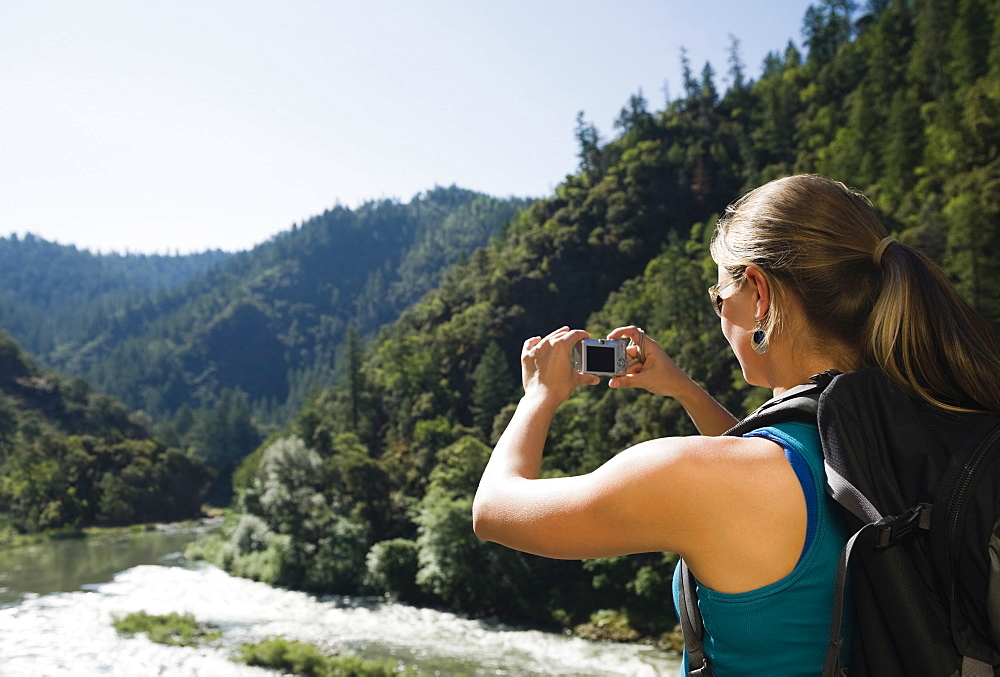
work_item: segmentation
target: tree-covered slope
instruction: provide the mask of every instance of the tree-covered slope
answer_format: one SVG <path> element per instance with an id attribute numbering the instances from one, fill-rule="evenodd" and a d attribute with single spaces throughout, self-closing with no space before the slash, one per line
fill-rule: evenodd
<path id="1" fill-rule="evenodd" d="M 0 239 L 0 325 L 30 353 L 55 361 L 61 350 L 86 341 L 100 331 L 113 315 L 144 299 L 176 288 L 231 256 L 219 250 L 187 255 L 97 254 L 71 246 L 51 243 L 30 234 L 23 237 L 13 236 Z"/>
<path id="2" fill-rule="evenodd" d="M 338 206 L 249 251 L 236 254 L 173 288 L 156 294 L 135 295 L 113 310 L 104 306 L 93 314 L 89 332 L 42 355 L 45 360 L 71 373 L 83 375 L 100 388 L 159 419 L 186 405 L 199 410 L 216 405 L 227 391 L 243 391 L 256 412 L 279 417 L 283 405 L 297 406 L 310 383 L 331 384 L 348 325 L 367 337 L 438 282 L 441 270 L 483 243 L 529 202 L 517 199 L 498 199 L 453 187 L 433 189 L 407 203 L 389 200 L 370 203 L 354 210 Z M 37 278 L 34 311 L 45 312 L 44 298 L 70 293 L 63 279 Z"/>
<path id="3" fill-rule="evenodd" d="M 169 449 L 150 435 L 147 418 L 129 411 L 121 402 L 93 391 L 83 379 L 66 379 L 51 372 L 44 372 L 8 337 L 0 332 L 0 527 L 9 525 L 22 532 L 94 525 L 118 525 L 138 522 L 173 521 L 198 517 L 211 476 L 206 466 L 175 449 Z"/>

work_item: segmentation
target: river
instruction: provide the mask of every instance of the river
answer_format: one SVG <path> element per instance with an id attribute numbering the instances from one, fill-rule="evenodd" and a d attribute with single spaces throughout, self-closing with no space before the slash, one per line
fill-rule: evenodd
<path id="1" fill-rule="evenodd" d="M 278 636 L 314 643 L 341 652 L 373 658 L 390 658 L 422 675 L 677 675 L 676 657 L 639 645 L 591 642 L 572 637 L 466 618 L 454 614 L 369 598 L 319 597 L 233 577 L 215 567 L 186 561 L 180 550 L 199 533 L 197 528 L 162 528 L 155 531 L 58 541 L 0 552 L 0 677 L 42 677 L 50 675 L 141 677 L 148 675 L 217 677 L 277 674 L 230 661 L 238 645 Z M 193 614 L 197 620 L 217 625 L 224 633 L 221 642 L 202 648 L 171 647 L 152 643 L 144 637 L 120 637 L 111 625 L 114 616 L 137 611 L 159 614 L 176 612 Z"/>

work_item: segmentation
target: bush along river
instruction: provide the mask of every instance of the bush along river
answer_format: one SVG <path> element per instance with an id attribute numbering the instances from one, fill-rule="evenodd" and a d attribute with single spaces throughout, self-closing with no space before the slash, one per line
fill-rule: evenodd
<path id="1" fill-rule="evenodd" d="M 408 675 L 677 675 L 677 657 L 642 645 L 596 642 L 537 630 L 518 628 L 378 599 L 310 595 L 231 576 L 204 562 L 188 563 L 181 553 L 185 545 L 211 526 L 191 525 L 44 542 L 0 551 L 0 677 L 35 677 L 56 675 L 128 677 L 150 675 L 224 677 L 230 675 L 274 675 L 279 673 L 234 662 L 240 646 L 277 637 L 315 644 L 326 652 L 390 662 Z M 115 619 L 139 612 L 157 615 L 188 614 L 221 632 L 221 638 L 197 647 L 171 646 L 150 641 L 144 634 L 120 635 L 113 626 Z"/>

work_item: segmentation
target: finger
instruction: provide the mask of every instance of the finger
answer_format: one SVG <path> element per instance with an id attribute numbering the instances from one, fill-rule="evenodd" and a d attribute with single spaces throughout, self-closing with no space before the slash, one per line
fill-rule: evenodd
<path id="1" fill-rule="evenodd" d="M 613 330 L 608 334 L 608 338 L 614 339 L 623 338 L 629 338 L 633 340 L 637 339 L 642 331 L 641 329 L 633 325 L 620 327 Z"/>
<path id="2" fill-rule="evenodd" d="M 585 338 L 590 337 L 589 333 L 584 330 L 571 330 L 567 327 L 563 327 L 551 333 L 540 341 L 553 348 L 565 346 L 567 344 L 574 344 Z"/>
<path id="3" fill-rule="evenodd" d="M 619 327 L 608 334 L 608 338 L 629 338 L 634 345 L 641 345 L 643 341 L 648 345 L 650 343 L 656 343 L 654 339 L 640 327 L 631 325 L 624 327 Z"/>
<path id="4" fill-rule="evenodd" d="M 645 366 L 645 363 L 637 357 L 633 360 L 630 360 L 626 367 L 626 372 L 629 374 L 637 374 L 643 370 Z"/>
<path id="5" fill-rule="evenodd" d="M 555 339 L 561 343 L 575 343 L 590 336 L 589 332 L 581 329 L 573 330 L 569 330 L 568 328 Z"/>
<path id="6" fill-rule="evenodd" d="M 630 326 L 620 327 L 607 334 L 609 339 L 618 339 L 627 338 L 630 344 L 626 347 L 626 353 L 629 358 L 629 366 L 639 363 L 644 363 L 646 358 L 646 346 L 647 336 L 643 329 L 630 324 Z"/>
<path id="7" fill-rule="evenodd" d="M 522 356 L 526 355 L 542 340 L 540 336 L 535 336 L 525 340 L 522 349 Z"/>
<path id="8" fill-rule="evenodd" d="M 554 340 L 569 330 L 569 327 L 564 325 L 564 326 L 554 330 L 547 335 L 543 340 L 550 341 Z"/>

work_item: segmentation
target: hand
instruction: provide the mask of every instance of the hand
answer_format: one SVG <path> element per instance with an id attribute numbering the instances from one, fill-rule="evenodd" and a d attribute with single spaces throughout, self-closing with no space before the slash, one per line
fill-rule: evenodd
<path id="1" fill-rule="evenodd" d="M 626 350 L 631 363 L 635 359 L 639 360 L 628 366 L 626 376 L 612 378 L 608 385 L 613 388 L 642 388 L 657 395 L 674 397 L 691 383 L 690 379 L 663 350 L 658 343 L 634 325 L 615 329 L 607 337 L 612 339 L 629 338 L 632 343 Z"/>
<path id="2" fill-rule="evenodd" d="M 567 399 L 576 387 L 582 385 L 595 385 L 601 381 L 597 375 L 581 374 L 574 370 L 571 364 L 571 352 L 574 345 L 584 338 L 589 338 L 589 334 L 583 330 L 571 330 L 565 326 L 544 337 L 533 337 L 526 340 L 521 352 L 522 382 L 526 395 L 539 396 L 558 404 Z"/>

